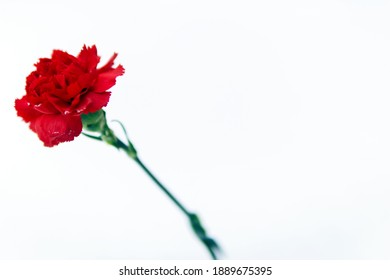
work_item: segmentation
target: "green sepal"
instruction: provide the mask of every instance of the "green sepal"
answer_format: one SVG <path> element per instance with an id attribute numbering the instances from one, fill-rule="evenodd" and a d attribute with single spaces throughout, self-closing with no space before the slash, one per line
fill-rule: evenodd
<path id="1" fill-rule="evenodd" d="M 115 148 L 119 148 L 118 145 L 118 139 L 115 135 L 113 131 L 106 125 L 105 126 L 103 132 L 101 136 L 102 140 L 108 144 L 117 147 Z"/>
<path id="2" fill-rule="evenodd" d="M 127 143 L 127 147 L 124 149 L 130 158 L 136 159 L 137 157 L 137 152 L 134 146 L 130 140 L 127 133 L 126 129 L 123 124 L 120 121 L 116 120 L 111 121 L 113 122 L 117 122 L 121 127 L 126 137 Z"/>
<path id="3" fill-rule="evenodd" d="M 81 134 L 85 135 L 87 137 L 95 140 L 102 141 L 102 140 L 101 136 L 98 136 L 92 135 L 82 132 Z"/>
<path id="4" fill-rule="evenodd" d="M 82 114 L 81 116 L 83 128 L 87 131 L 96 132 L 103 132 L 105 128 L 106 124 L 106 122 L 105 111 L 101 109 L 95 112 L 87 114 Z"/>

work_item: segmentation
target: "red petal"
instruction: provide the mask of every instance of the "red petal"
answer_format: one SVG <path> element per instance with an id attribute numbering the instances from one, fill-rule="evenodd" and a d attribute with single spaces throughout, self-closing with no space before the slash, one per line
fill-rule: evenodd
<path id="1" fill-rule="evenodd" d="M 56 109 L 55 113 L 51 113 L 54 114 L 59 113 L 64 114 L 68 114 L 72 113 L 72 107 L 71 109 L 69 103 L 65 101 L 56 95 L 47 95 L 47 100 L 51 103 L 47 103 L 51 106 Z"/>
<path id="2" fill-rule="evenodd" d="M 72 98 L 81 93 L 82 89 L 83 89 L 77 81 L 75 82 L 70 84 L 67 88 L 67 96 L 68 98 Z"/>
<path id="3" fill-rule="evenodd" d="M 48 147 L 52 147 L 60 143 L 64 142 L 71 141 L 81 133 L 82 128 L 81 116 L 48 115 L 42 115 L 31 122 L 30 127 L 33 131 L 37 133 L 40 140 L 43 141 L 44 145 Z"/>
<path id="4" fill-rule="evenodd" d="M 110 70 L 111 70 L 114 63 L 114 61 L 118 55 L 119 54 L 115 53 L 113 55 L 105 65 L 98 69 L 96 70 L 100 73 Z"/>
<path id="5" fill-rule="evenodd" d="M 29 122 L 38 117 L 42 114 L 38 112 L 29 104 L 30 103 L 26 100 L 26 96 L 25 96 L 20 99 L 16 99 L 15 102 L 15 108 L 17 112 L 17 115 L 21 117 L 25 122 Z"/>
<path id="6" fill-rule="evenodd" d="M 56 73 L 61 73 L 74 63 L 77 63 L 77 59 L 73 56 L 69 54 L 66 52 L 59 50 L 54 50 L 52 54 L 51 65 L 50 65 L 52 73 L 47 74 L 52 75 Z"/>
<path id="7" fill-rule="evenodd" d="M 122 65 L 117 66 L 119 67 L 113 69 L 102 72 L 98 75 L 97 79 L 92 89 L 96 92 L 102 92 L 107 90 L 111 88 L 116 82 L 116 77 L 117 77 L 124 74 L 124 69 Z"/>
<path id="8" fill-rule="evenodd" d="M 97 54 L 97 50 L 95 44 L 91 47 L 86 47 L 84 44 L 83 48 L 77 57 L 81 66 L 85 68 L 88 72 L 95 70 L 100 60 L 100 58 Z"/>
<path id="9" fill-rule="evenodd" d="M 88 93 L 83 96 L 82 96 L 81 100 L 76 109 L 76 112 L 85 114 L 95 112 L 101 109 L 106 106 L 109 101 L 110 95 L 112 94 L 109 92 L 103 92 L 99 93 L 95 92 L 88 92 Z"/>
<path id="10" fill-rule="evenodd" d="M 65 75 L 61 74 L 57 75 L 54 75 L 54 78 L 57 83 L 58 83 L 59 87 L 64 88 L 66 87 L 66 80 Z"/>
<path id="11" fill-rule="evenodd" d="M 38 63 L 35 64 L 37 70 L 35 71 L 41 75 L 50 75 L 52 70 L 52 60 L 48 58 L 41 58 Z"/>
<path id="12" fill-rule="evenodd" d="M 45 114 L 56 114 L 61 111 L 54 106 L 50 102 L 46 101 L 44 101 L 38 105 L 34 105 L 34 109 L 39 112 Z"/>

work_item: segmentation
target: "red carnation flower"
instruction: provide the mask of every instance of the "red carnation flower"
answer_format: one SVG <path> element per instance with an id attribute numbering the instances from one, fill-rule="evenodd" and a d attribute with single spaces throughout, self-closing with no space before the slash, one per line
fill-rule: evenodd
<path id="1" fill-rule="evenodd" d="M 96 46 L 88 47 L 84 46 L 79 55 L 75 57 L 65 52 L 58 50 L 54 50 L 51 58 L 41 58 L 37 64 L 35 64 L 36 68 L 26 79 L 26 95 L 15 101 L 15 108 L 18 114 L 25 122 L 30 123 L 30 128 L 34 131 L 47 147 L 51 147 L 67 141 L 71 141 L 81 133 L 82 129 L 81 115 L 95 112 L 107 105 L 110 95 L 109 89 L 115 84 L 116 78 L 124 73 L 124 68 L 120 65 L 114 69 L 113 66 L 117 54 L 115 53 L 103 67 L 97 68 L 100 58 L 97 54 Z"/>

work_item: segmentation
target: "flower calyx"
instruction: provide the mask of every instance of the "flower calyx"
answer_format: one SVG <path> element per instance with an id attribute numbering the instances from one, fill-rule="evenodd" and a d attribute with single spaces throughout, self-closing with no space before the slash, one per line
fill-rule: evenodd
<path id="1" fill-rule="evenodd" d="M 123 142 L 117 137 L 112 129 L 108 126 L 105 111 L 101 109 L 93 113 L 85 114 L 81 116 L 83 127 L 84 130 L 90 132 L 99 134 L 97 135 L 92 135 L 88 133 L 82 133 L 87 137 L 104 142 L 119 149 L 123 149 L 130 158 L 137 159 L 137 152 L 133 145 L 129 139 L 125 128 L 121 122 L 117 121 L 120 125 L 126 137 L 127 145 Z"/>

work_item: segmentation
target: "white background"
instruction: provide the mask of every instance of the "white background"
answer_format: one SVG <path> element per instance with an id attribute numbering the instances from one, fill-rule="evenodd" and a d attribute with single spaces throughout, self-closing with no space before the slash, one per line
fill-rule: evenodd
<path id="1" fill-rule="evenodd" d="M 194 237 L 183 215 L 174 207 L 133 162 L 111 147 L 82 137 L 54 148 L 46 148 L 15 113 L 13 100 L 24 95 L 25 78 L 40 57 L 50 57 L 52 49 L 62 49 L 76 56 L 83 44 L 96 44 L 103 63 L 116 51 L 120 54 L 115 62 L 123 64 L 127 73 L 118 79 L 106 111 L 109 119 L 119 119 L 124 123 L 143 160 L 186 206 L 199 213 L 211 235 L 217 238 L 224 250 L 226 259 L 390 259 L 390 109 L 390 7 L 387 1 L 137 1 L 0 1 L 0 97 L 0 259 L 208 259 L 207 252 Z"/>

